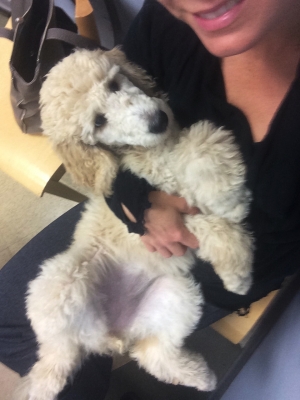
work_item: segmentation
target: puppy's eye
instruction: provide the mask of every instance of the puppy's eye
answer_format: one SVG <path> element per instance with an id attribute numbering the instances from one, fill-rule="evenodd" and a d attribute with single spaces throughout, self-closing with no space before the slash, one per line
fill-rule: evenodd
<path id="1" fill-rule="evenodd" d="M 113 80 L 109 82 L 108 87 L 111 92 L 116 92 L 120 90 L 120 86 L 118 82 L 114 80 Z"/>
<path id="2" fill-rule="evenodd" d="M 97 114 L 95 118 L 95 122 L 94 123 L 96 128 L 100 128 L 104 126 L 105 125 L 107 121 L 106 117 L 102 114 Z"/>

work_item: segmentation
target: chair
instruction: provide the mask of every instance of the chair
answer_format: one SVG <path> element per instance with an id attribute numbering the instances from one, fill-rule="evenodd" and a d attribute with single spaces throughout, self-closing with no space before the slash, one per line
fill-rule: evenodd
<path id="1" fill-rule="evenodd" d="M 265 297 L 253 303 L 250 308 L 249 312 L 244 315 L 241 315 L 237 312 L 228 315 L 216 322 L 211 325 L 214 330 L 223 336 L 234 344 L 240 344 L 242 347 L 247 338 L 258 322 L 263 316 L 265 312 L 268 312 L 268 307 L 270 307 L 274 298 L 275 298 L 278 293 L 278 290 L 271 292 Z"/>
<path id="2" fill-rule="evenodd" d="M 12 178 L 24 186 L 38 196 L 42 196 L 46 192 L 78 202 L 85 201 L 86 197 L 60 182 L 59 181 L 66 171 L 61 161 L 52 149 L 51 145 L 47 138 L 40 134 L 23 134 L 15 121 L 10 101 L 10 90 L 11 76 L 9 68 L 9 61 L 13 44 L 8 40 L 0 38 L 0 50 L 1 54 L 0 65 L 0 80 L 1 84 L 0 99 L 0 168 Z M 12 26 L 9 20 L 7 27 Z"/>
<path id="3" fill-rule="evenodd" d="M 211 325 L 211 327 L 232 342 L 241 346 L 240 354 L 220 381 L 216 390 L 209 395 L 207 400 L 219 400 L 255 350 L 282 314 L 293 298 L 299 289 L 300 285 L 300 270 L 296 274 L 286 279 L 280 289 L 272 292 L 266 297 L 252 304 L 250 310 L 249 314 L 241 317 L 235 314 L 231 314 Z"/>

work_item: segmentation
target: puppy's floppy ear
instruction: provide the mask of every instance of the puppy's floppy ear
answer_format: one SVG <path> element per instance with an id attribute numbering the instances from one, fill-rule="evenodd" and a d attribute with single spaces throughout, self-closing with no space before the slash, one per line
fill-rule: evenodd
<path id="1" fill-rule="evenodd" d="M 145 92 L 145 94 L 151 97 L 156 97 L 164 99 L 162 100 L 167 100 L 167 96 L 163 92 L 159 90 L 155 82 L 143 69 L 136 65 L 128 61 L 124 53 L 118 48 L 114 48 L 105 54 L 116 64 L 120 67 L 120 72 L 128 78 L 134 85 L 140 89 Z"/>
<path id="2" fill-rule="evenodd" d="M 117 173 L 118 167 L 118 163 L 116 157 L 110 152 L 100 147 L 92 146 L 87 145 L 81 142 L 62 142 L 55 145 L 55 149 L 61 157 L 66 169 L 71 175 L 75 182 L 91 189 L 93 193 L 100 193 L 106 196 L 110 196 L 113 181 Z"/>

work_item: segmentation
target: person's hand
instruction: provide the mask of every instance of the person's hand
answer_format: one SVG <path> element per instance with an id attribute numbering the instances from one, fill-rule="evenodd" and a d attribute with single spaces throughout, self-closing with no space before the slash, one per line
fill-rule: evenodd
<path id="1" fill-rule="evenodd" d="M 147 249 L 151 252 L 157 251 L 163 256 L 167 258 L 173 255 L 178 256 L 182 256 L 186 251 L 188 247 L 193 248 L 200 247 L 196 237 L 185 227 L 183 220 L 183 214 L 189 214 L 194 215 L 199 213 L 199 209 L 195 207 L 189 207 L 184 199 L 176 196 L 169 195 L 164 192 L 154 191 L 149 194 L 149 201 L 152 203 L 151 208 L 147 209 L 144 216 L 146 233 L 141 238 Z M 132 222 L 136 222 L 134 217 L 126 207 L 122 205 L 125 213 Z"/>

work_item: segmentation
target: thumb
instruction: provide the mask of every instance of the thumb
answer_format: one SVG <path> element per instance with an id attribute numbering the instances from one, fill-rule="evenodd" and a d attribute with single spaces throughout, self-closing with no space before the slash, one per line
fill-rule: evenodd
<path id="1" fill-rule="evenodd" d="M 183 229 L 183 233 L 181 243 L 187 247 L 195 249 L 199 247 L 199 243 L 195 235 L 193 235 L 186 227 Z"/>
<path id="2" fill-rule="evenodd" d="M 190 207 L 187 202 L 183 197 L 180 197 L 172 196 L 172 199 L 173 205 L 180 213 L 194 215 L 200 213 L 200 209 L 196 207 Z"/>
<path id="3" fill-rule="evenodd" d="M 201 213 L 201 210 L 197 207 L 188 207 L 188 209 L 186 213 L 187 214 L 191 215 L 195 215 Z"/>

